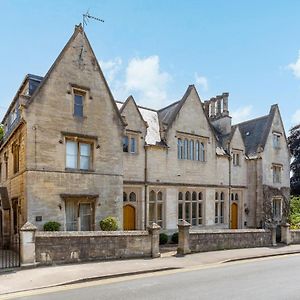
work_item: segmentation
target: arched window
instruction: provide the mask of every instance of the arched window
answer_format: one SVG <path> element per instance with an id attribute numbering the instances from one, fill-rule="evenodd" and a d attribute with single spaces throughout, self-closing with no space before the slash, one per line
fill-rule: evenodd
<path id="1" fill-rule="evenodd" d="M 215 200 L 218 200 L 219 199 L 219 195 L 217 191 L 215 194 Z"/>
<path id="2" fill-rule="evenodd" d="M 178 195 L 178 200 L 183 200 L 183 196 L 182 192 L 179 192 Z"/>
<path id="3" fill-rule="evenodd" d="M 153 190 L 150 192 L 149 201 L 151 202 L 155 202 L 156 198 L 156 195 L 154 191 Z"/>
<path id="4" fill-rule="evenodd" d="M 200 158 L 199 151 L 199 141 L 196 141 L 195 149 L 196 147 L 195 152 L 195 160 L 198 160 L 198 162 Z"/>
<path id="5" fill-rule="evenodd" d="M 124 202 L 128 201 L 127 197 L 127 193 L 123 192 L 123 202 Z"/>
<path id="6" fill-rule="evenodd" d="M 220 200 L 224 200 L 224 193 L 222 192 L 221 191 Z"/>
<path id="7" fill-rule="evenodd" d="M 235 194 L 231 193 L 231 200 L 234 201 L 234 195 Z"/>
<path id="8" fill-rule="evenodd" d="M 238 201 L 239 199 L 237 192 L 235 195 L 235 200 Z"/>
<path id="9" fill-rule="evenodd" d="M 183 149 L 182 145 L 182 141 L 179 137 L 178 142 L 178 146 L 177 144 L 178 148 L 178 159 L 182 159 L 183 158 L 182 147 Z"/>
<path id="10" fill-rule="evenodd" d="M 188 159 L 188 141 L 186 138 L 184 141 L 184 159 Z"/>
<path id="11" fill-rule="evenodd" d="M 132 202 L 136 202 L 136 194 L 133 192 L 131 192 L 129 196 L 129 201 Z"/>
<path id="12" fill-rule="evenodd" d="M 204 162 L 206 158 L 205 157 L 205 147 L 203 142 L 201 142 L 200 145 L 200 161 Z"/>
<path id="13" fill-rule="evenodd" d="M 197 199 L 197 194 L 198 193 L 194 192 L 192 194 L 192 201 L 196 201 Z"/>
<path id="14" fill-rule="evenodd" d="M 189 156 L 190 160 L 194 160 L 194 141 L 192 140 L 190 140 L 190 152 L 189 150 L 190 158 Z"/>
<path id="15" fill-rule="evenodd" d="M 203 198 L 202 192 L 199 192 L 198 196 L 198 200 L 202 200 Z"/>
<path id="16" fill-rule="evenodd" d="M 162 198 L 163 196 L 161 191 L 159 191 L 157 195 L 157 199 L 158 201 L 162 201 Z"/>
<path id="17" fill-rule="evenodd" d="M 185 199 L 186 201 L 190 201 L 190 192 L 186 192 L 185 195 Z"/>

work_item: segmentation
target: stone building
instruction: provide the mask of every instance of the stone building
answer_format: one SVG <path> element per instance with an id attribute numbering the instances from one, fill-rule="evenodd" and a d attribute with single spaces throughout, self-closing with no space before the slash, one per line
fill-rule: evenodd
<path id="1" fill-rule="evenodd" d="M 228 92 L 203 103 L 193 85 L 189 86 L 181 100 L 159 110 L 138 106 L 131 95 L 125 102 L 116 101 L 112 95 L 88 40 L 81 26 L 76 26 L 74 33 L 45 76 L 26 75 L 2 122 L 6 132 L 0 143 L 0 231 L 2 236 L 16 233 L 27 220 L 42 229 L 44 223 L 51 220 L 61 222 L 61 230 L 99 230 L 99 220 L 107 216 L 116 216 L 124 229 L 142 229 L 152 222 L 158 223 L 164 230 L 175 232 L 178 220 L 183 219 L 200 228 L 229 228 L 262 227 L 268 222 L 275 221 L 279 222 L 285 214 L 289 196 L 289 155 L 285 133 L 278 106 L 273 104 L 268 115 L 232 126 L 228 106 Z"/>

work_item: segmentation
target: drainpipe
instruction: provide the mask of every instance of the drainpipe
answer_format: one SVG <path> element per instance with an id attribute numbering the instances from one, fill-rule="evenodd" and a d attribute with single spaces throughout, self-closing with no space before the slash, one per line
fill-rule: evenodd
<path id="1" fill-rule="evenodd" d="M 228 226 L 230 230 L 231 226 L 231 159 L 230 146 L 230 142 L 228 145 L 229 152 L 229 156 L 228 160 L 229 164 L 229 189 L 228 200 L 229 198 L 228 205 Z"/>
<path id="2" fill-rule="evenodd" d="M 145 165 L 144 172 L 144 187 L 145 185 L 144 192 L 144 228 L 146 231 L 147 225 L 147 190 L 148 186 L 147 181 L 148 181 L 147 176 L 147 157 L 148 153 L 147 149 L 148 149 L 147 145 L 144 146 L 145 152 L 145 160 L 144 167 Z"/>

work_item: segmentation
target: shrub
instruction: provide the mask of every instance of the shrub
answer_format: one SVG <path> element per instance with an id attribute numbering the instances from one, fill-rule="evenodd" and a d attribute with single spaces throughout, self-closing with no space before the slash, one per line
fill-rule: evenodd
<path id="1" fill-rule="evenodd" d="M 46 222 L 43 227 L 44 229 L 44 231 L 59 231 L 60 229 L 61 224 L 55 221 L 48 221 L 50 222 Z"/>
<path id="2" fill-rule="evenodd" d="M 167 234 L 163 233 L 160 233 L 159 238 L 159 244 L 162 245 L 166 244 L 168 242 L 168 238 Z"/>
<path id="3" fill-rule="evenodd" d="M 178 232 L 176 232 L 172 235 L 171 240 L 174 244 L 178 244 Z"/>
<path id="4" fill-rule="evenodd" d="M 99 225 L 100 225 L 101 230 L 106 231 L 114 231 L 118 230 L 118 223 L 116 218 L 112 217 L 109 216 L 100 221 Z"/>

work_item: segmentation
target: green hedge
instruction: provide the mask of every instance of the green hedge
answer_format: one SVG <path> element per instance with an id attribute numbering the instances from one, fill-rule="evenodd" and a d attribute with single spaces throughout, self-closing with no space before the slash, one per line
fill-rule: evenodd
<path id="1" fill-rule="evenodd" d="M 44 231 L 59 231 L 60 229 L 61 224 L 55 221 L 48 221 L 50 222 L 46 222 L 43 227 Z"/>
<path id="2" fill-rule="evenodd" d="M 101 229 L 101 230 L 106 231 L 117 231 L 118 229 L 118 222 L 116 218 L 112 217 L 107 217 L 102 220 L 101 220 L 99 224 Z"/>

